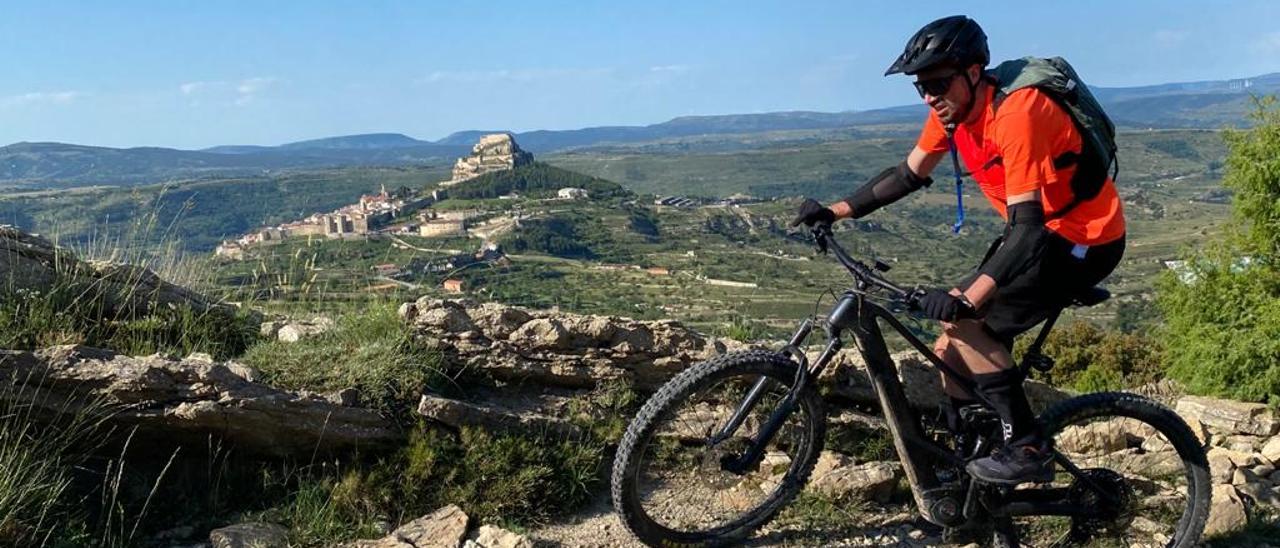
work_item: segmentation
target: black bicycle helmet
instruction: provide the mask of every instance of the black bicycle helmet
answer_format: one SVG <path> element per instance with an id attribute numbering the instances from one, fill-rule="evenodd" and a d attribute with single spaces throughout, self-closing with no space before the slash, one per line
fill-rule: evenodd
<path id="1" fill-rule="evenodd" d="M 904 51 L 885 73 L 886 76 L 898 73 L 904 73 L 910 75 L 940 64 L 951 64 L 962 67 L 975 63 L 984 66 L 989 63 L 990 57 L 986 35 L 975 21 L 965 16 L 956 15 L 936 20 L 926 25 L 913 36 L 907 43 Z"/>

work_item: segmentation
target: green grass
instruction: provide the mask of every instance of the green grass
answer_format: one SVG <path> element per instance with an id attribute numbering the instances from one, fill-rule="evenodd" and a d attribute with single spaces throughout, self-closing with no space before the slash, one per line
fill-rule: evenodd
<path id="1" fill-rule="evenodd" d="M 213 309 L 198 311 L 189 306 L 157 306 L 153 303 L 141 310 L 109 306 L 106 302 L 117 301 L 129 288 L 118 288 L 87 280 L 60 279 L 45 291 L 17 288 L 7 285 L 0 287 L 0 348 L 30 350 L 60 344 L 80 344 L 111 349 L 128 355 L 148 355 L 158 352 L 185 356 L 193 352 L 205 352 L 218 359 L 226 359 L 240 354 L 257 339 L 257 320 L 252 314 L 242 311 Z"/>
<path id="2" fill-rule="evenodd" d="M 102 445 L 103 422 L 109 415 L 105 409 L 90 402 L 82 411 L 52 422 L 32 416 L 33 407 L 15 403 L 31 397 L 41 378 L 10 378 L 0 388 L 0 546 L 73 545 L 88 536 L 89 527 L 74 485 L 74 469 L 86 462 L 91 452 Z"/>
<path id="3" fill-rule="evenodd" d="M 380 459 L 373 465 L 349 470 L 338 480 L 323 484 L 330 494 L 326 504 L 309 503 L 313 514 L 343 516 L 340 521 L 359 523 L 380 520 L 399 523 L 410 520 L 449 504 L 457 504 L 473 519 L 483 523 L 506 524 L 522 527 L 544 523 L 556 517 L 567 515 L 585 504 L 599 484 L 600 471 L 605 464 L 603 450 L 594 441 L 547 437 L 534 434 L 523 436 L 497 435 L 468 427 L 454 434 L 431 427 L 419 427 L 412 432 L 408 443 L 394 454 Z M 301 523 L 310 523 L 324 520 L 309 518 Z M 283 508 L 297 508 L 296 503 Z"/>
<path id="4" fill-rule="evenodd" d="M 262 375 L 262 381 L 270 385 L 293 390 L 332 391 L 355 387 L 361 393 L 362 404 L 401 417 L 415 404 L 423 390 L 434 383 L 444 382 L 444 370 L 438 354 L 413 338 L 410 327 L 398 317 L 396 302 L 379 302 L 350 308 L 337 316 L 337 325 L 332 331 L 294 343 L 266 341 L 249 349 L 242 358 L 243 362 L 256 368 Z"/>
<path id="5" fill-rule="evenodd" d="M 621 439 L 631 419 L 638 410 L 643 401 L 630 381 L 622 380 L 615 380 L 600 383 L 591 391 L 572 400 L 568 407 L 570 421 L 590 433 L 596 444 L 602 447 L 618 443 Z"/>

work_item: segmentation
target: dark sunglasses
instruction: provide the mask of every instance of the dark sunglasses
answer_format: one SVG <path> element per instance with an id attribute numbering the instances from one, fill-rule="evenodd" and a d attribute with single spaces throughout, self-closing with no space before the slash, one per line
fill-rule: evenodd
<path id="1" fill-rule="evenodd" d="M 912 82 L 922 99 L 926 94 L 935 97 L 939 97 L 946 94 L 949 90 L 953 79 L 962 73 L 955 72 L 948 75 L 930 79 Z"/>

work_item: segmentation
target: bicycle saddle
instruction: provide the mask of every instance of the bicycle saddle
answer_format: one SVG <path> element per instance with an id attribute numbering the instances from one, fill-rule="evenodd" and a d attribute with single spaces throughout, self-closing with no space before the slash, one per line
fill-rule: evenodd
<path id="1" fill-rule="evenodd" d="M 1106 289 L 1099 286 L 1094 286 L 1074 295 L 1070 303 L 1074 306 L 1085 307 L 1093 306 L 1105 301 L 1111 296 L 1110 292 Z"/>

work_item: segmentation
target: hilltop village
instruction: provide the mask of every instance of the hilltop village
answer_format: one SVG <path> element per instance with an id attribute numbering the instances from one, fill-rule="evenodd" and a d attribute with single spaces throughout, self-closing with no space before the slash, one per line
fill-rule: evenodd
<path id="1" fill-rule="evenodd" d="M 493 235 L 517 227 L 520 219 L 518 215 L 477 222 L 482 212 L 475 210 L 435 209 L 430 206 L 448 198 L 449 192 L 485 174 L 510 170 L 534 164 L 533 154 L 521 149 L 509 133 L 484 135 L 473 147 L 469 155 L 456 160 L 449 180 L 437 182 L 434 189 L 426 193 L 403 187 L 388 191 L 384 184 L 379 193 L 362 195 L 357 202 L 329 212 L 312 214 L 304 219 L 261 228 L 232 240 L 223 241 L 215 250 L 216 257 L 242 261 L 253 247 L 276 245 L 288 240 L 301 238 L 362 239 L 375 235 L 400 235 L 430 238 L 476 236 L 488 239 Z M 678 196 L 658 196 L 653 201 L 653 205 L 681 208 L 736 205 L 757 202 L 755 198 L 740 193 L 717 201 Z M 577 200 L 590 198 L 587 189 L 571 187 L 557 189 L 555 200 Z M 518 198 L 514 192 L 499 198 Z"/>
<path id="2" fill-rule="evenodd" d="M 300 220 L 263 228 L 235 239 L 222 242 L 215 250 L 215 256 L 235 260 L 244 259 L 246 251 L 254 246 L 275 245 L 290 239 L 321 237 L 335 239 L 365 238 L 375 234 L 400 234 L 433 237 L 463 236 L 467 234 L 468 220 L 475 216 L 475 211 L 436 211 L 429 207 L 447 197 L 447 189 L 489 173 L 513 169 L 534 163 L 532 154 L 521 149 L 508 133 L 484 135 L 473 148 L 471 154 L 456 161 L 450 179 L 438 183 L 436 190 L 424 195 L 406 187 L 389 191 L 383 186 L 380 193 L 361 196 L 357 202 L 326 213 L 317 213 Z M 585 189 L 565 188 L 558 191 L 558 198 L 577 199 L 588 197 Z"/>

